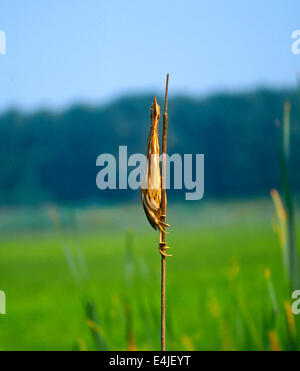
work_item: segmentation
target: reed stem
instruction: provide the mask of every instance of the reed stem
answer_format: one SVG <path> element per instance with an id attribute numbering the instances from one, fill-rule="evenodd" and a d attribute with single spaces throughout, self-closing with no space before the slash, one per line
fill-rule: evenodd
<path id="1" fill-rule="evenodd" d="M 165 100 L 163 120 L 163 130 L 162 153 L 162 191 L 161 206 L 162 222 L 166 222 L 167 205 L 166 184 L 166 163 L 167 143 L 168 113 L 167 115 L 168 92 L 169 74 L 167 74 L 166 81 Z M 161 352 L 166 350 L 165 340 L 166 326 L 166 257 L 163 255 L 161 255 Z M 165 232 L 163 231 L 161 235 L 161 242 L 166 242 Z"/>

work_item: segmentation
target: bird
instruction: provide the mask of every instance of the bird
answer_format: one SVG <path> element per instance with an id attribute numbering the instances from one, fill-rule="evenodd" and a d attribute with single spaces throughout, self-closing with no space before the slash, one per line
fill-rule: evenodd
<path id="1" fill-rule="evenodd" d="M 161 212 L 161 208 L 162 186 L 161 181 L 160 158 L 159 132 L 158 128 L 160 116 L 160 107 L 157 102 L 156 97 L 154 97 L 153 103 L 150 109 L 150 123 L 151 121 L 150 131 L 147 144 L 147 164 L 144 178 L 143 178 L 141 190 L 141 197 L 142 203 L 147 219 L 152 227 L 160 232 L 160 252 L 165 255 L 165 250 L 169 248 L 165 243 L 161 241 L 161 232 L 165 232 L 165 227 L 169 227 L 169 224 L 165 223 L 161 220 L 162 215 Z"/>

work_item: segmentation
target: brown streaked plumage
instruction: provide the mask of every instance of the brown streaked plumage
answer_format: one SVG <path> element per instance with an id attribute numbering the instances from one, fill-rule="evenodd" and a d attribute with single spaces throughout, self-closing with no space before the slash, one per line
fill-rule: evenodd
<path id="1" fill-rule="evenodd" d="M 147 167 L 141 190 L 141 197 L 144 210 L 149 222 L 154 229 L 163 230 L 163 224 L 160 219 L 161 217 L 161 175 L 159 159 L 160 154 L 159 139 L 158 125 L 160 117 L 160 108 L 156 101 L 156 97 L 154 97 L 153 105 L 151 106 L 150 113 L 151 126 L 147 146 Z"/>
<path id="2" fill-rule="evenodd" d="M 147 146 L 147 166 L 141 189 L 141 197 L 144 210 L 150 224 L 155 230 L 159 230 L 160 236 L 159 250 L 162 255 L 167 256 L 172 256 L 165 253 L 170 248 L 162 239 L 162 232 L 165 232 L 164 228 L 170 226 L 161 220 L 162 215 L 161 211 L 162 187 L 160 164 L 160 157 L 159 136 L 158 127 L 160 116 L 160 108 L 156 101 L 156 97 L 154 97 L 153 105 L 151 106 L 150 113 L 151 126 Z"/>

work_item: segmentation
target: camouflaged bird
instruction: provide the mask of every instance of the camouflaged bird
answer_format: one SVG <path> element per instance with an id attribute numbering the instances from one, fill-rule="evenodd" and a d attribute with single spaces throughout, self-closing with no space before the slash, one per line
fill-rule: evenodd
<path id="1" fill-rule="evenodd" d="M 148 220 L 151 225 L 155 230 L 159 230 L 161 236 L 161 232 L 164 231 L 164 227 L 168 227 L 170 226 L 161 220 L 161 198 L 162 192 L 160 162 L 160 155 L 159 136 L 158 127 L 160 116 L 160 109 L 155 96 L 153 104 L 151 107 L 150 114 L 151 126 L 147 146 L 147 163 L 146 172 L 142 183 L 141 196 L 143 207 Z M 164 255 L 166 255 L 164 251 L 169 248 L 160 238 L 160 252 Z"/>

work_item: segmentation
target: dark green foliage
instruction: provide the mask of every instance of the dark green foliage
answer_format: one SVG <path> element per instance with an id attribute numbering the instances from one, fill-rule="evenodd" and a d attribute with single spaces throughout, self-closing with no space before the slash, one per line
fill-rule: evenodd
<path id="1" fill-rule="evenodd" d="M 46 201 L 69 202 L 111 201 L 113 194 L 113 199 L 118 201 L 137 197 L 136 191 L 99 191 L 96 186 L 96 175 L 99 170 L 96 166 L 96 159 L 99 154 L 107 152 L 117 155 L 119 145 L 128 145 L 128 155 L 138 152 L 145 153 L 146 142 L 149 124 L 149 110 L 152 100 L 152 95 L 147 96 L 133 96 L 117 100 L 111 104 L 96 108 L 80 106 L 74 107 L 60 114 L 43 111 L 31 114 L 26 114 L 15 111 L 5 112 L 0 118 L 0 136 L 1 140 L 0 153 L 1 162 L 0 173 L 0 204 L 38 204 Z M 281 117 L 283 103 L 287 98 L 291 103 L 292 138 L 291 169 L 293 176 L 292 188 L 300 190 L 300 174 L 299 170 L 300 152 L 300 119 L 299 98 L 296 91 L 276 91 L 260 90 L 246 94 L 220 94 L 204 99 L 195 99 L 184 97 L 171 98 L 169 102 L 169 142 L 168 149 L 170 153 L 205 153 L 205 193 L 207 197 L 238 195 L 267 194 L 270 188 L 278 187 L 280 183 L 280 172 L 278 168 L 276 130 L 274 126 L 274 120 Z M 171 192 L 169 196 L 184 197 L 181 191 Z"/>

